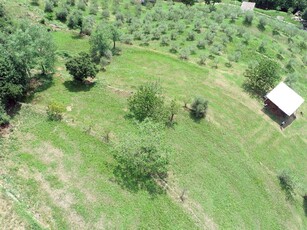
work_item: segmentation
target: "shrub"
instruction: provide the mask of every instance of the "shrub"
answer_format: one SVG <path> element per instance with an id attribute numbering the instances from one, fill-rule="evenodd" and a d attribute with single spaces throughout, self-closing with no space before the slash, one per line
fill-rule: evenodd
<path id="1" fill-rule="evenodd" d="M 92 32 L 94 28 L 95 24 L 95 18 L 92 16 L 88 16 L 86 17 L 85 17 L 82 24 L 81 33 L 87 35 L 91 35 Z"/>
<path id="2" fill-rule="evenodd" d="M 198 61 L 199 65 L 206 65 L 207 56 L 205 55 L 201 55 L 199 59 L 199 63 Z"/>
<path id="3" fill-rule="evenodd" d="M 48 13 L 53 12 L 53 7 L 54 9 L 53 3 L 49 2 L 51 1 L 46 1 L 45 4 L 44 12 L 50 12 Z"/>
<path id="4" fill-rule="evenodd" d="M 102 12 L 102 17 L 105 19 L 109 19 L 110 15 L 110 13 L 108 9 L 104 9 Z"/>
<path id="5" fill-rule="evenodd" d="M 194 41 L 195 39 L 195 33 L 193 31 L 189 31 L 191 32 L 188 32 L 187 39 L 187 41 Z"/>
<path id="6" fill-rule="evenodd" d="M 47 107 L 47 115 L 50 120 L 57 121 L 62 120 L 62 116 L 65 111 L 65 107 L 61 104 L 56 102 L 54 102 L 50 103 Z"/>
<path id="7" fill-rule="evenodd" d="M 179 49 L 179 47 L 176 43 L 172 43 L 174 44 L 171 44 L 170 52 L 173 53 L 177 53 Z"/>
<path id="8" fill-rule="evenodd" d="M 252 23 L 254 17 L 253 12 L 249 11 L 245 13 L 244 20 L 244 24 L 248 26 L 250 26 Z"/>
<path id="9" fill-rule="evenodd" d="M 196 97 L 193 102 L 191 106 L 191 114 L 194 118 L 198 119 L 205 118 L 207 113 L 208 105 L 208 101 L 201 97 Z"/>
<path id="10" fill-rule="evenodd" d="M 188 60 L 190 54 L 190 50 L 185 48 L 184 48 L 180 50 L 179 54 L 179 58 L 183 60 Z"/>
<path id="11" fill-rule="evenodd" d="M 72 12 L 73 13 L 69 15 L 68 20 L 68 24 L 67 24 L 70 29 L 72 29 L 81 28 L 82 26 L 83 21 L 83 17 L 82 12 L 81 12 L 77 10 L 76 10 Z"/>
<path id="12" fill-rule="evenodd" d="M 61 21 L 64 22 L 67 20 L 68 12 L 67 8 L 65 6 L 60 8 L 59 8 L 57 12 L 56 13 L 56 18 Z"/>
<path id="13" fill-rule="evenodd" d="M 72 75 L 75 81 L 83 81 L 88 77 L 95 78 L 97 73 L 98 73 L 98 70 L 96 66 L 91 60 L 91 58 L 89 54 L 82 52 L 77 56 L 69 59 L 65 64 L 66 68 L 70 75 Z"/>
<path id="14" fill-rule="evenodd" d="M 132 40 L 133 42 L 133 38 L 132 35 L 125 35 L 121 36 L 121 42 L 125 44 L 132 45 L 133 44 Z"/>
<path id="15" fill-rule="evenodd" d="M 161 43 L 160 41 L 161 46 L 168 46 L 170 41 L 169 37 L 167 35 L 163 35 L 161 38 Z"/>
<path id="16" fill-rule="evenodd" d="M 86 9 L 86 5 L 84 1 L 85 0 L 79 0 L 77 4 L 77 8 L 80 10 L 85 11 Z"/>
<path id="17" fill-rule="evenodd" d="M 261 53 L 265 53 L 266 51 L 266 42 L 262 41 L 259 47 L 258 46 L 258 51 Z"/>
<path id="18" fill-rule="evenodd" d="M 267 23 L 265 18 L 264 17 L 260 17 L 258 27 L 260 30 L 265 30 L 265 27 Z"/>
<path id="19" fill-rule="evenodd" d="M 237 62 L 238 62 L 241 57 L 241 52 L 240 51 L 236 51 L 234 55 L 234 61 Z"/>
<path id="20" fill-rule="evenodd" d="M 174 31 L 172 31 L 170 35 L 171 40 L 176 40 L 178 36 L 178 33 Z"/>
<path id="21" fill-rule="evenodd" d="M 203 40 L 199 40 L 197 44 L 197 47 L 200 49 L 205 49 L 206 45 L 206 42 Z"/>

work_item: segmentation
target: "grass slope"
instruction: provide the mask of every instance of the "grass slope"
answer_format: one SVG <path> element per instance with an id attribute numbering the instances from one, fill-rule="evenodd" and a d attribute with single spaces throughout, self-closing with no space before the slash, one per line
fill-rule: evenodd
<path id="1" fill-rule="evenodd" d="M 274 60 L 279 49 L 283 49 L 285 59 L 294 58 L 297 62 L 295 68 L 299 77 L 295 85 L 297 90 L 303 97 L 307 97 L 305 70 L 300 58 L 307 52 L 296 53 L 288 50 L 287 38 L 283 35 L 271 37 L 272 29 L 269 25 L 263 33 L 254 27 L 258 21 L 256 17 L 253 27 L 246 27 L 253 37 L 247 49 L 242 50 L 242 57 L 239 63 L 234 63 L 232 68 L 224 67 L 226 56 L 215 56 L 220 60 L 218 69 L 214 69 L 210 59 L 205 67 L 197 65 L 198 56 L 203 53 L 208 54 L 208 50 L 197 50 L 195 55 L 190 56 L 189 62 L 179 60 L 177 56 L 169 52 L 169 47 L 160 46 L 159 41 L 150 43 L 149 47 L 139 47 L 139 42 L 134 40 L 134 46 L 122 46 L 123 54 L 115 57 L 106 72 L 100 72 L 96 84 L 92 87 L 75 86 L 64 67 L 65 60 L 59 57 L 52 83 L 43 92 L 38 92 L 24 104 L 12 122 L 14 129 L 9 138 L 0 139 L 0 188 L 6 203 L 10 204 L 17 215 L 27 228 L 73 229 L 77 227 L 83 229 L 106 229 L 110 228 L 129 229 L 196 229 L 200 228 L 243 229 L 303 229 L 307 227 L 306 206 L 298 193 L 293 201 L 287 200 L 285 194 L 280 188 L 276 175 L 283 169 L 289 169 L 303 187 L 307 184 L 306 166 L 307 132 L 306 117 L 301 116 L 282 133 L 279 129 L 279 125 L 262 111 L 262 105 L 242 90 L 243 73 L 251 58 L 260 55 L 256 50 L 262 40 L 268 40 L 266 55 Z M 102 141 L 106 132 L 110 131 L 112 140 L 117 142 L 122 134 L 135 129 L 134 125 L 127 117 L 127 98 L 140 84 L 155 80 L 161 81 L 167 101 L 176 98 L 181 104 L 199 94 L 209 100 L 209 113 L 207 118 L 199 123 L 193 121 L 185 110 L 181 109 L 176 119 L 177 123 L 174 128 L 167 130 L 169 144 L 175 148 L 171 158 L 170 187 L 167 194 L 152 196 L 145 191 L 132 192 L 120 187 L 114 180 L 113 170 L 114 162 L 111 151 L 111 145 Z M 60 57 L 67 53 L 72 55 L 89 49 L 87 37 L 81 38 L 73 32 L 59 31 L 53 33 Z M 51 101 L 61 102 L 72 110 L 65 112 L 64 122 L 49 122 L 45 114 L 46 106 Z M 225 52 L 230 53 L 241 47 L 241 38 L 235 36 L 233 42 L 229 43 Z M 21 4 L 31 10 L 30 17 L 43 13 L 23 0 Z M 186 42 L 185 33 L 175 42 L 187 46 L 196 45 L 199 33 L 195 42 Z M 186 202 L 182 203 L 178 196 L 187 188 Z M 14 206 L 7 194 L 12 194 L 16 198 Z M 234 25 L 242 27 L 242 17 Z M 307 114 L 305 102 L 300 110 Z M 20 6 L 20 15 L 27 15 Z M 12 1 L 9 6 L 16 7 L 16 2 Z"/>
<path id="2" fill-rule="evenodd" d="M 60 228 L 71 228 L 77 225 L 83 229 L 116 228 L 136 228 L 191 229 L 206 227 L 234 228 L 299 229 L 306 227 L 307 222 L 302 206 L 302 201 L 299 196 L 291 203 L 285 199 L 285 195 L 281 190 L 276 177 L 277 172 L 285 168 L 290 169 L 303 183 L 307 183 L 306 170 L 306 157 L 303 153 L 306 148 L 306 118 L 301 117 L 284 132 L 280 132 L 277 124 L 261 111 L 261 105 L 245 94 L 232 80 L 237 73 L 227 73 L 222 70 L 215 71 L 182 61 L 169 55 L 140 48 L 123 46 L 123 55 L 115 57 L 107 72 L 99 74 L 96 85 L 92 88 L 75 87 L 59 59 L 53 85 L 45 91 L 36 95 L 31 104 L 25 104 L 13 121 L 15 129 L 10 138 L 1 140 L 4 147 L 6 175 L 9 179 L 6 186 L 15 190 L 16 194 L 43 227 Z M 121 188 L 114 182 L 112 171 L 114 162 L 111 155 L 110 146 L 100 141 L 107 130 L 110 130 L 114 141 L 122 133 L 135 129 L 133 124 L 125 118 L 127 95 L 142 83 L 152 80 L 159 80 L 164 88 L 164 93 L 167 98 L 176 98 L 180 101 L 201 94 L 210 101 L 208 119 L 199 123 L 194 122 L 184 110 L 180 111 L 175 128 L 167 130 L 169 143 L 175 148 L 171 160 L 170 190 L 167 194 L 153 197 L 144 191 L 134 193 Z M 67 113 L 63 122 L 57 123 L 48 121 L 45 114 L 45 107 L 49 101 L 57 101 L 71 107 L 72 111 Z M 72 39 L 69 33 L 56 32 L 54 40 L 59 41 L 59 47 L 67 52 L 75 52 L 71 47 L 79 47 L 86 50 L 86 39 Z M 188 190 L 187 201 L 182 204 L 177 197 L 184 188 Z M 91 126 L 91 133 L 84 131 Z M 63 45 L 67 41 L 71 46 Z"/>

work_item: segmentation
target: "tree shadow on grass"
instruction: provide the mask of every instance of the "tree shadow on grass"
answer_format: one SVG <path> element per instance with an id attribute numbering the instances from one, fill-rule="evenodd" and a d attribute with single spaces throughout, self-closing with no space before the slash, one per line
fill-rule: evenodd
<path id="1" fill-rule="evenodd" d="M 260 95 L 265 95 L 265 92 L 260 92 L 252 88 L 248 83 L 244 82 L 242 86 L 243 90 L 247 93 L 249 94 L 249 96 L 255 99 L 261 100 L 264 97 Z"/>
<path id="2" fill-rule="evenodd" d="M 189 117 L 196 123 L 200 123 L 201 121 L 202 120 L 206 117 L 199 117 L 195 116 L 195 115 L 191 110 L 189 113 Z"/>
<path id="3" fill-rule="evenodd" d="M 307 216 L 307 194 L 303 196 L 303 207 L 306 218 Z"/>
<path id="4" fill-rule="evenodd" d="M 94 82 L 90 84 L 85 84 L 82 82 L 80 82 L 69 80 L 63 83 L 66 88 L 71 92 L 79 92 L 83 91 L 85 92 L 91 90 L 91 88 L 95 86 L 96 83 Z"/>
<path id="5" fill-rule="evenodd" d="M 113 173 L 115 177 L 115 182 L 119 184 L 122 188 L 126 189 L 131 192 L 136 193 L 142 190 L 147 191 L 153 198 L 157 196 L 165 193 L 165 189 L 158 184 L 157 183 L 152 177 L 148 176 L 135 176 L 132 171 L 128 169 L 120 166 L 116 166 L 113 171 Z"/>

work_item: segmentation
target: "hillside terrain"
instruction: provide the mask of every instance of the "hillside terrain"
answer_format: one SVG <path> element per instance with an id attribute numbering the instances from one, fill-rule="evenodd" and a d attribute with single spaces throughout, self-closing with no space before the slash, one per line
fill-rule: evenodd
<path id="1" fill-rule="evenodd" d="M 56 46 L 54 71 L 46 76 L 37 75 L 31 89 L 13 110 L 9 126 L 4 129 L 0 142 L 0 225 L 7 229 L 307 229 L 307 200 L 303 197 L 307 192 L 307 107 L 306 102 L 300 107 L 295 121 L 284 130 L 280 130 L 280 120 L 265 110 L 261 96 L 255 95 L 244 87 L 245 71 L 262 59 L 275 61 L 278 66 L 279 81 L 284 81 L 306 100 L 307 96 L 307 82 L 306 71 L 307 57 L 306 32 L 289 22 L 283 22 L 270 17 L 265 17 L 257 11 L 253 14 L 242 12 L 238 6 L 226 3 L 211 5 L 201 3 L 190 6 L 169 1 L 159 1 L 154 5 L 143 6 L 133 1 L 119 0 L 86 1 L 83 7 L 78 3 L 67 8 L 66 1 L 62 0 L 48 13 L 44 2 L 28 0 L 1 0 L 8 14 L 17 28 L 19 21 L 26 20 L 31 24 L 39 25 L 49 31 Z M 171 147 L 167 181 L 157 181 L 165 189 L 159 193 L 147 188 L 123 186 L 117 179 L 114 145 L 121 142 L 125 135 L 136 135 L 138 130 L 134 120 L 129 117 L 128 99 L 142 85 L 150 82 L 158 82 L 162 88 L 162 94 L 168 105 L 174 98 L 179 106 L 174 125 L 163 127 L 166 145 Z M 93 85 L 75 84 L 64 63 L 81 52 L 91 52 L 92 37 L 107 25 L 112 25 L 119 30 L 120 38 L 116 39 L 116 51 L 101 58 L 98 65 L 100 70 Z M 200 120 L 193 119 L 185 105 L 189 107 L 198 95 L 208 100 L 208 109 L 206 117 Z M 45 110 L 53 101 L 62 104 L 65 108 L 62 121 L 50 121 Z M 288 172 L 295 180 L 295 190 L 290 198 L 282 187 L 278 176 L 284 171 Z M 83 19 L 82 26 L 71 25 L 72 15 L 80 14 Z M 67 18 L 61 21 L 57 19 L 58 12 L 67 10 Z M 33 69 L 34 76 L 39 71 Z"/>

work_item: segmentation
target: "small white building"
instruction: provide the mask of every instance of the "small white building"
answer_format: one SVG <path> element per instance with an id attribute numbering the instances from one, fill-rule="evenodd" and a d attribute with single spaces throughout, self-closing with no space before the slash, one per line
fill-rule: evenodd
<path id="1" fill-rule="evenodd" d="M 296 118 L 295 113 L 298 109 L 303 103 L 304 99 L 293 90 L 285 84 L 286 83 L 281 82 L 270 92 L 266 95 L 265 100 L 265 105 L 270 108 L 273 113 L 278 116 L 283 118 L 283 121 L 281 125 L 291 122 Z"/>
<path id="2" fill-rule="evenodd" d="M 253 2 L 242 2 L 241 6 L 241 10 L 244 11 L 253 11 L 255 7 L 255 4 L 257 3 Z"/>

